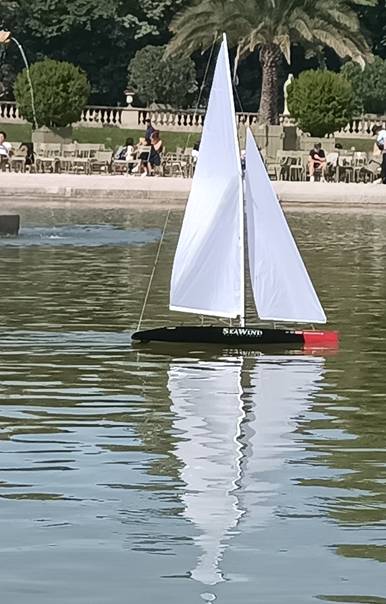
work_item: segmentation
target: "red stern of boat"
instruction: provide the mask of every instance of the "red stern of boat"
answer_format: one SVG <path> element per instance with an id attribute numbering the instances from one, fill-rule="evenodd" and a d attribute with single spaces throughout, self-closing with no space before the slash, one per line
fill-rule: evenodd
<path id="1" fill-rule="evenodd" d="M 339 344 L 339 332 L 335 331 L 309 331 L 295 332 L 303 335 L 305 347 L 316 348 L 337 348 Z"/>

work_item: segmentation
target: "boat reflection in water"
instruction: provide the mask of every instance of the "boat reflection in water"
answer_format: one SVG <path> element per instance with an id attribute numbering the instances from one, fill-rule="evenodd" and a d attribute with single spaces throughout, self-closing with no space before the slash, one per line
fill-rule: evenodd
<path id="1" fill-rule="evenodd" d="M 274 475 L 301 445 L 292 433 L 296 430 L 299 415 L 312 404 L 312 398 L 319 388 L 324 368 L 324 358 L 309 356 L 263 356 L 252 358 L 225 358 L 216 361 L 172 362 L 168 372 L 168 387 L 175 417 L 174 428 L 179 433 L 175 453 L 182 467 L 180 476 L 185 485 L 181 499 L 184 505 L 184 515 L 199 531 L 195 540 L 201 551 L 197 564 L 191 572 L 192 578 L 206 585 L 213 585 L 224 580 L 220 564 L 229 539 L 247 523 L 253 523 L 254 528 L 264 526 L 272 516 L 275 509 L 274 495 L 280 485 Z"/>

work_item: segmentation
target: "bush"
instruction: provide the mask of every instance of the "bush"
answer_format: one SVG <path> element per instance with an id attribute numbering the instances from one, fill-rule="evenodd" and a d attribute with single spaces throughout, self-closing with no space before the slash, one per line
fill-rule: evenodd
<path id="1" fill-rule="evenodd" d="M 350 61 L 343 66 L 341 70 L 342 75 L 351 83 L 354 93 L 354 100 L 355 112 L 358 116 L 363 113 L 371 113 L 384 114 L 386 111 L 386 61 L 379 57 L 375 57 L 374 62 L 366 66 L 363 72 L 358 64 Z"/>
<path id="2" fill-rule="evenodd" d="M 183 107 L 187 105 L 193 93 L 197 90 L 196 73 L 194 62 L 189 58 L 182 57 L 164 58 L 166 46 L 152 46 L 148 45 L 137 52 L 128 67 L 128 85 L 134 88 L 140 100 L 146 104 L 153 102 L 164 104 L 170 104 L 176 107 Z"/>
<path id="3" fill-rule="evenodd" d="M 90 92 L 90 86 L 85 73 L 79 68 L 67 62 L 61 62 L 49 59 L 33 63 L 30 69 L 31 80 L 33 85 L 36 115 L 38 126 L 57 127 L 67 126 L 80 119 L 81 113 L 87 102 Z M 22 116 L 33 124 L 33 115 L 30 90 L 25 68 L 16 79 L 14 89 L 17 106 Z"/>
<path id="4" fill-rule="evenodd" d="M 320 137 L 333 133 L 346 125 L 352 117 L 354 108 L 352 87 L 349 81 L 341 75 L 325 70 L 309 70 L 301 73 L 291 84 L 288 89 L 288 105 L 291 116 L 297 119 L 299 127 L 313 136 Z"/>

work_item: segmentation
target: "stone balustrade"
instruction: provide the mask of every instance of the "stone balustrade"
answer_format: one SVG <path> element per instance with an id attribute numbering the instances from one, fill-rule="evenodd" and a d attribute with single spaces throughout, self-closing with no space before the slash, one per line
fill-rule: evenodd
<path id="1" fill-rule="evenodd" d="M 138 130 L 144 129 L 146 119 L 150 118 L 154 126 L 158 129 L 166 131 L 183 132 L 201 132 L 205 115 L 203 110 L 194 111 L 190 110 L 148 109 L 129 107 L 88 106 L 82 111 L 81 120 L 74 126 L 91 127 L 113 127 Z M 386 116 L 368 115 L 354 118 L 343 128 L 334 135 L 338 137 L 357 138 L 371 136 L 373 124 L 381 124 L 386 128 Z M 11 123 L 28 123 L 20 116 L 15 102 L 3 101 L 0 104 L 0 123 L 6 124 Z M 258 122 L 258 113 L 244 112 L 238 112 L 236 116 L 238 126 L 255 126 Z M 294 122 L 287 117 L 281 116 L 280 120 L 283 125 Z"/>
<path id="2" fill-rule="evenodd" d="M 122 127 L 122 113 L 125 109 L 121 107 L 101 106 L 86 106 L 82 113 L 81 119 L 77 125 L 85 127 L 89 126 L 93 127 L 112 126 Z"/>
<path id="3" fill-rule="evenodd" d="M 205 111 L 181 110 L 165 110 L 159 109 L 155 110 L 151 109 L 147 110 L 143 109 L 138 109 L 138 124 L 143 127 L 146 119 L 151 119 L 153 126 L 160 130 L 175 131 L 181 131 L 200 132 L 202 129 L 204 119 Z"/>
<path id="4" fill-rule="evenodd" d="M 386 125 L 386 116 L 382 116 L 369 114 L 367 114 L 358 118 L 354 118 L 343 128 L 339 132 L 335 133 L 335 136 L 352 138 L 361 137 L 365 137 L 367 138 L 372 135 L 372 129 L 374 125 L 381 124 L 384 128 Z"/>
<path id="5" fill-rule="evenodd" d="M 20 116 L 15 102 L 6 101 L 2 101 L 0 104 L 0 123 L 28 123 Z"/>

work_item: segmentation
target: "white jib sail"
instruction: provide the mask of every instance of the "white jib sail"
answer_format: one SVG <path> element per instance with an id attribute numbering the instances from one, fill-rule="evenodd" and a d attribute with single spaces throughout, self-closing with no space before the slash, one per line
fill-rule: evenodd
<path id="1" fill-rule="evenodd" d="M 173 265 L 170 296 L 170 309 L 184 312 L 225 317 L 235 317 L 244 314 L 244 297 L 243 210 L 241 170 L 227 45 L 225 35 L 218 56 L 199 151 L 199 155 Z"/>
<path id="2" fill-rule="evenodd" d="M 249 261 L 251 280 L 257 312 L 261 320 L 286 321 L 305 323 L 326 323 L 326 317 L 296 245 L 255 143 L 252 133 L 248 130 L 247 135 L 246 158 L 245 195 L 246 206 Z"/>

